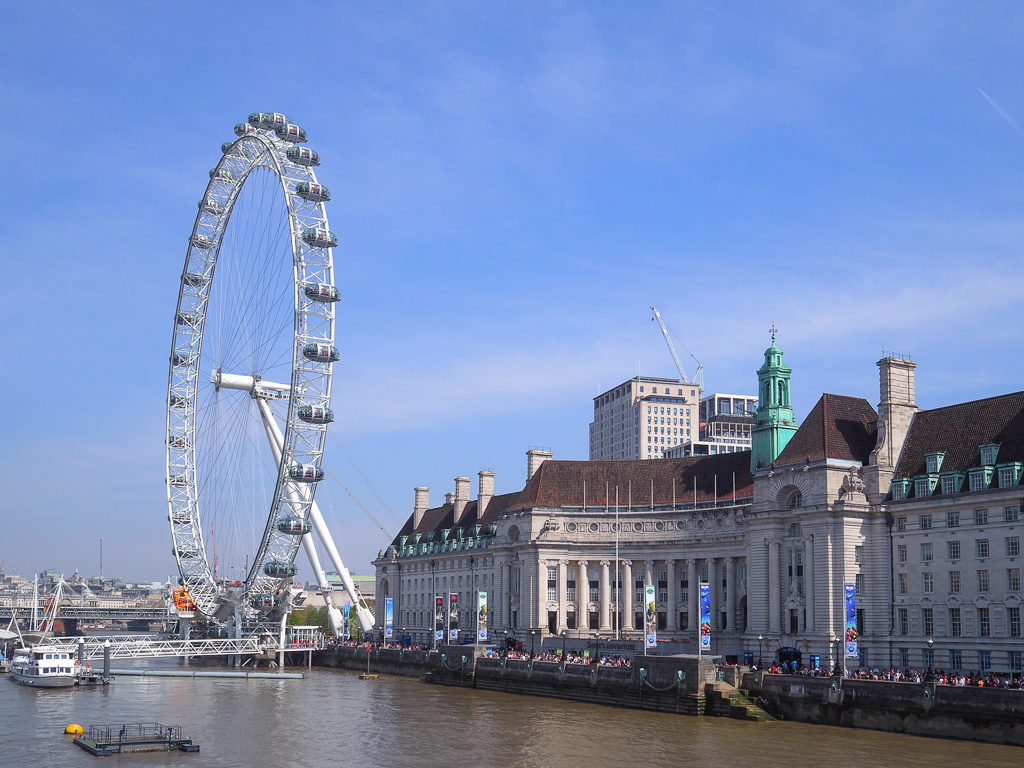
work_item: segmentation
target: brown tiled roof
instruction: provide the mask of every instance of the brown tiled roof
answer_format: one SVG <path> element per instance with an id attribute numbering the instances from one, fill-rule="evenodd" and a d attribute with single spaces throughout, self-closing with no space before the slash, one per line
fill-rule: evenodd
<path id="1" fill-rule="evenodd" d="M 609 504 L 615 504 L 615 492 L 618 487 L 620 508 L 628 506 L 632 487 L 632 505 L 638 507 L 650 506 L 653 481 L 653 503 L 657 505 L 670 504 L 675 500 L 679 504 L 693 504 L 695 484 L 697 503 L 709 502 L 715 500 L 717 479 L 717 498 L 724 501 L 732 497 L 734 475 L 736 500 L 747 501 L 753 497 L 753 482 L 750 472 L 750 451 L 736 453 L 685 458 L 624 461 L 570 461 L 549 459 L 543 462 L 522 491 L 494 496 L 488 505 L 482 520 L 476 521 L 476 499 L 469 502 L 463 516 L 464 525 L 493 523 L 504 511 L 544 507 L 579 506 L 583 500 L 583 485 L 586 481 L 587 505 L 600 506 L 605 505 L 607 485 Z M 442 530 L 453 526 L 453 505 L 448 504 L 426 510 L 414 531 L 411 514 L 392 543 L 397 546 L 401 536 Z"/>
<path id="2" fill-rule="evenodd" d="M 895 471 L 895 477 L 910 477 L 926 473 L 925 454 L 939 450 L 946 453 L 940 471 L 961 471 L 980 465 L 980 445 L 991 443 L 1001 444 L 995 462 L 1024 461 L 1024 391 L 919 412 L 915 414 Z"/>
<path id="3" fill-rule="evenodd" d="M 861 398 L 824 393 L 774 463 L 778 465 L 798 463 L 808 459 L 812 461 L 828 458 L 854 460 L 866 465 L 877 438 L 877 414 L 869 403 Z"/>

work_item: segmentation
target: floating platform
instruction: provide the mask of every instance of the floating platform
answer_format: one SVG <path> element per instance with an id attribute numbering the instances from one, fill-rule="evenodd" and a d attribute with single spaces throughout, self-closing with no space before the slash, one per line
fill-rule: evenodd
<path id="1" fill-rule="evenodd" d="M 182 735 L 180 726 L 170 726 L 157 723 L 139 723 L 90 726 L 87 734 L 74 738 L 73 743 L 94 755 L 103 756 L 120 753 L 171 751 L 198 752 L 200 748 L 191 739 Z"/>
<path id="2" fill-rule="evenodd" d="M 360 680 L 378 680 L 381 676 L 377 673 L 362 673 L 358 676 Z"/>
<path id="3" fill-rule="evenodd" d="M 174 670 L 138 668 L 113 669 L 111 674 L 129 676 L 176 677 L 201 678 L 199 677 L 221 678 L 268 679 L 303 679 L 303 674 L 296 672 L 262 672 L 220 671 Z"/>

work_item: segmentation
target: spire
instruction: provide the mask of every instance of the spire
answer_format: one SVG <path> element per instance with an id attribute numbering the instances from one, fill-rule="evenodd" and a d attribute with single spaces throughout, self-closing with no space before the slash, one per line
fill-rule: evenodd
<path id="1" fill-rule="evenodd" d="M 759 384 L 759 400 L 756 420 L 752 432 L 751 470 L 770 465 L 778 457 L 797 429 L 790 398 L 790 378 L 793 371 L 783 363 L 783 351 L 775 343 L 778 330 L 773 321 L 770 328 L 771 344 L 764 352 L 765 360 L 757 372 Z"/>

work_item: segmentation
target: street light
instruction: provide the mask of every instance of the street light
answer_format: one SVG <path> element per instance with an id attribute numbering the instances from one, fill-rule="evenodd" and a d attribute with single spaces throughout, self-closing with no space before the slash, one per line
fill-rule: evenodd
<path id="1" fill-rule="evenodd" d="M 503 631 L 504 635 L 503 658 L 507 658 L 508 646 L 509 648 L 508 642 L 509 630 L 506 626 Z"/>
<path id="2" fill-rule="evenodd" d="M 537 631 L 536 629 L 530 629 L 531 644 L 530 659 L 534 659 L 535 639 Z"/>
<path id="3" fill-rule="evenodd" d="M 566 650 L 567 630 L 563 629 L 560 634 L 563 641 L 562 646 L 562 659 L 563 669 L 566 662 Z"/>
<path id="4" fill-rule="evenodd" d="M 593 663 L 600 663 L 600 644 L 601 636 L 599 632 L 595 632 L 593 636 L 595 640 L 595 658 Z"/>
<path id="5" fill-rule="evenodd" d="M 843 643 L 842 639 L 838 635 L 833 637 L 832 642 L 834 644 L 836 656 L 833 671 L 833 675 L 839 675 L 842 673 L 841 664 L 842 642 Z"/>
<path id="6" fill-rule="evenodd" d="M 760 672 L 763 668 L 762 650 L 764 638 L 762 634 L 758 634 L 757 639 L 759 644 L 758 663 L 758 669 Z"/>
<path id="7" fill-rule="evenodd" d="M 934 641 L 932 637 L 929 637 L 927 641 L 928 650 L 927 651 L 927 662 L 926 679 L 930 679 L 932 676 L 932 672 L 934 664 L 934 660 L 933 651 Z"/>

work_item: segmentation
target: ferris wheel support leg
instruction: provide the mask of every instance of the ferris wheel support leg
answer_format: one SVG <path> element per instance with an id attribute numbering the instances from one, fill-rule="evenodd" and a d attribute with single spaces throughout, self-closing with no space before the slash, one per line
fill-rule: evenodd
<path id="1" fill-rule="evenodd" d="M 338 572 L 364 633 L 373 627 L 374 617 L 360 600 L 348 570 L 345 566 L 314 499 L 310 504 L 310 520 L 318 536 L 326 549 L 331 560 Z M 303 538 L 303 544 L 315 572 L 324 597 L 333 631 L 336 637 L 342 634 L 340 613 L 331 600 L 332 589 L 321 566 L 313 544 L 311 534 L 305 534 Z M 284 442 L 283 436 L 269 406 L 265 400 L 257 398 L 257 403 L 268 439 L 276 462 L 280 465 Z"/>

